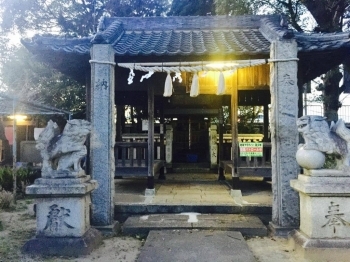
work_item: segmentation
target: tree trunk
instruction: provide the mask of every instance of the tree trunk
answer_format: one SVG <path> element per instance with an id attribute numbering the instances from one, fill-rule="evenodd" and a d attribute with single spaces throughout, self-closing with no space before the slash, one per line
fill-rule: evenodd
<path id="1" fill-rule="evenodd" d="M 341 88 L 339 87 L 339 83 L 342 78 L 342 74 L 339 69 L 339 67 L 335 67 L 326 73 L 323 79 L 324 88 L 323 93 L 324 99 L 323 103 L 324 107 L 324 116 L 327 117 L 327 122 L 331 122 L 332 121 L 336 122 L 338 119 L 338 110 L 341 106 L 340 102 L 339 101 L 339 96 L 341 92 Z"/>
<path id="2" fill-rule="evenodd" d="M 318 25 L 314 30 L 325 33 L 337 32 L 341 32 L 342 30 L 343 19 L 348 2 L 347 0 L 331 0 L 317 0 L 319 1 L 311 0 L 301 0 L 301 1 L 311 13 L 315 19 Z M 324 115 L 329 123 L 332 121 L 338 121 L 338 110 L 341 105 L 339 102 L 339 96 L 343 90 L 343 88 L 339 87 L 339 83 L 342 77 L 342 73 L 340 72 L 339 67 L 335 67 L 324 75 L 323 80 L 323 93 Z"/>

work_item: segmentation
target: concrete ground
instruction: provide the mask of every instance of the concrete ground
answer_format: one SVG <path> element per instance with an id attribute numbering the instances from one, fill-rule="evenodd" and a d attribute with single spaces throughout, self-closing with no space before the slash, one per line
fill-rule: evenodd
<path id="1" fill-rule="evenodd" d="M 177 211 L 182 209 L 180 207 L 200 208 L 205 207 L 200 210 L 207 210 L 208 207 L 221 207 L 220 211 L 231 210 L 231 214 L 239 214 L 239 210 L 246 207 L 250 210 L 262 210 L 263 215 L 258 216 L 266 226 L 271 219 L 272 196 L 271 187 L 271 182 L 267 182 L 260 178 L 241 178 L 239 184 L 242 194 L 242 198 L 239 204 L 231 194 L 231 177 L 226 175 L 226 181 L 218 181 L 218 175 L 214 173 L 176 173 L 166 174 L 166 181 L 155 179 L 155 196 L 145 196 L 146 178 L 122 179 L 116 179 L 116 187 L 115 202 L 116 206 L 124 206 L 140 205 L 137 207 L 149 207 L 141 210 L 146 214 L 156 206 L 162 206 L 164 211 L 164 207 L 168 207 L 175 206 Z M 247 244 L 257 261 L 307 261 L 293 251 L 286 239 L 270 237 L 248 237 Z M 179 212 L 192 212 L 187 210 Z M 198 212 L 203 214 L 211 212 Z M 153 245 L 152 240 L 149 245 Z"/>
<path id="2" fill-rule="evenodd" d="M 121 204 L 136 204 L 134 203 L 145 204 L 174 205 L 226 205 L 231 206 L 240 205 L 248 205 L 270 207 L 272 206 L 272 200 L 271 183 L 263 181 L 262 178 L 241 178 L 239 183 L 242 194 L 241 202 L 231 196 L 231 180 L 229 176 L 226 176 L 227 179 L 223 181 L 218 181 L 218 175 L 214 173 L 173 173 L 171 174 L 166 174 L 166 180 L 156 180 L 155 185 L 155 196 L 145 196 L 146 178 L 120 179 L 116 179 L 116 188 L 115 201 L 116 205 Z"/>

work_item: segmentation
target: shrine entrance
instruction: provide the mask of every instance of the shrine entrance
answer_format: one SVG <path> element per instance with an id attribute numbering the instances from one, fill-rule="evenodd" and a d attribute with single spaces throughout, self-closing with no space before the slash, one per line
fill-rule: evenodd
<path id="1" fill-rule="evenodd" d="M 208 130 L 210 126 L 210 122 L 209 117 L 197 116 L 182 116 L 177 118 L 173 118 L 172 123 L 174 135 L 173 147 L 173 151 L 174 163 L 209 163 L 209 134 Z"/>

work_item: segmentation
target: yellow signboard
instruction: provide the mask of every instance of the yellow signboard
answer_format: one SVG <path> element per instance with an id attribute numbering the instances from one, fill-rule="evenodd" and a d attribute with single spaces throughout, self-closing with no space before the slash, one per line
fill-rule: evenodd
<path id="1" fill-rule="evenodd" d="M 240 157 L 262 157 L 263 155 L 263 143 L 239 143 L 240 153 Z"/>

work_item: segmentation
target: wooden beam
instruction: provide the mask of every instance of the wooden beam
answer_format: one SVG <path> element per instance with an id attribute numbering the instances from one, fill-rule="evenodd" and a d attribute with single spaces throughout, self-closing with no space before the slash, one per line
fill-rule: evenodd
<path id="1" fill-rule="evenodd" d="M 178 109 L 168 109 L 164 110 L 164 115 L 196 115 L 215 116 L 213 115 L 217 116 L 219 111 L 217 110 L 219 109 L 207 109 L 189 108 L 180 108 Z"/>

